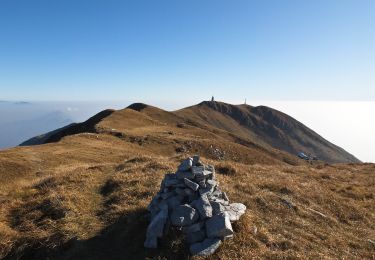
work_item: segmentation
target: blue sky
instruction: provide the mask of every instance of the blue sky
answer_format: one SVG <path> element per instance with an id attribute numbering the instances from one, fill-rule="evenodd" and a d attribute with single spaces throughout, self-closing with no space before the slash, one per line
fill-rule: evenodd
<path id="1" fill-rule="evenodd" d="M 1 0 L 0 8 L 0 100 L 124 100 L 158 102 L 168 101 L 195 102 L 208 98 L 213 94 L 223 100 L 287 100 L 338 100 L 375 101 L 375 1 L 369 0 L 291 0 L 225 1 L 219 0 L 123 1 L 67 0 L 61 1 L 43 0 Z"/>

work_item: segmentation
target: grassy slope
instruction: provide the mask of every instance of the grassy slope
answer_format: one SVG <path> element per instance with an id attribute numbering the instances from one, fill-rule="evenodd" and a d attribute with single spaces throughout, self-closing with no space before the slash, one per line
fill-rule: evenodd
<path id="1" fill-rule="evenodd" d="M 218 172 L 217 177 L 223 190 L 227 192 L 232 201 L 247 204 L 248 211 L 234 227 L 236 233 L 233 240 L 226 241 L 211 259 L 260 258 L 304 258 L 308 257 L 349 258 L 374 258 L 374 245 L 368 239 L 375 241 L 374 164 L 328 165 L 323 164 L 309 165 L 297 162 L 286 154 L 260 147 L 254 144 L 246 146 L 233 142 L 237 137 L 208 126 L 195 126 L 174 115 L 148 107 L 140 112 L 128 109 L 116 111 L 96 125 L 97 133 L 84 133 L 63 138 L 60 142 L 30 147 L 20 147 L 0 152 L 0 257 L 13 258 L 43 259 L 48 256 L 54 259 L 140 259 L 158 257 L 172 259 L 190 258 L 177 233 L 171 232 L 158 250 L 144 250 L 143 243 L 148 222 L 145 207 L 157 191 L 164 174 L 175 169 L 181 159 L 198 151 L 204 156 L 204 160 L 216 166 Z M 186 147 L 183 153 L 175 151 L 182 146 Z M 288 164 L 283 161 L 293 162 L 296 166 Z"/>
<path id="2" fill-rule="evenodd" d="M 279 111 L 263 106 L 254 107 L 246 105 L 233 105 L 220 102 L 210 102 L 206 101 L 194 106 L 175 111 L 177 115 L 187 118 L 192 118 L 202 124 L 207 124 L 230 132 L 234 132 L 240 136 L 261 143 L 262 145 L 267 144 L 273 147 L 290 153 L 295 155 L 302 151 L 316 156 L 322 160 L 333 163 L 354 162 L 360 162 L 358 159 L 341 148 L 329 142 L 310 129 L 291 117 Z"/>

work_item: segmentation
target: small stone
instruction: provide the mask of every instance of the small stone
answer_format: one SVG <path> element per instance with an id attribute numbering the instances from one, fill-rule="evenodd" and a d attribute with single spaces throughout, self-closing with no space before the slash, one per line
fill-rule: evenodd
<path id="1" fill-rule="evenodd" d="M 221 244 L 221 240 L 219 239 L 205 239 L 203 242 L 199 243 L 192 244 L 190 247 L 190 253 L 193 255 L 203 256 L 207 256 L 211 255 L 218 249 Z"/>
<path id="2" fill-rule="evenodd" d="M 193 162 L 192 160 L 193 166 L 196 166 L 200 161 L 200 157 L 198 155 L 194 155 L 196 156 L 193 156 Z"/>
<path id="3" fill-rule="evenodd" d="M 258 230 L 256 226 L 253 226 L 251 231 L 253 235 L 257 235 Z"/>
<path id="4" fill-rule="evenodd" d="M 215 174 L 215 171 L 214 166 L 210 165 L 206 165 L 205 168 L 205 169 L 209 171 L 213 174 Z"/>
<path id="5" fill-rule="evenodd" d="M 222 192 L 220 190 L 217 190 L 213 191 L 211 195 L 212 197 L 221 198 L 222 196 Z"/>
<path id="6" fill-rule="evenodd" d="M 214 180 L 207 180 L 207 184 L 211 184 L 210 185 L 215 187 L 217 184 L 218 183 Z"/>
<path id="7" fill-rule="evenodd" d="M 212 218 L 209 218 L 206 222 L 206 227 L 207 237 L 212 238 L 223 238 L 225 237 L 233 234 L 233 232 L 229 217 L 227 213 L 226 212 L 221 214 L 212 216 Z"/>
<path id="8" fill-rule="evenodd" d="M 226 236 L 222 239 L 225 241 L 226 240 L 233 239 L 234 235 L 233 234 L 231 235 Z"/>
<path id="9" fill-rule="evenodd" d="M 197 191 L 199 187 L 199 184 L 196 183 L 186 178 L 184 178 L 184 182 L 186 186 L 192 189 L 193 191 Z"/>
<path id="10" fill-rule="evenodd" d="M 203 230 L 197 230 L 199 231 L 188 233 L 186 236 L 186 242 L 189 244 L 191 244 L 203 241 L 205 238 L 205 231 Z"/>
<path id="11" fill-rule="evenodd" d="M 215 197 L 214 201 L 218 202 L 225 206 L 229 206 L 229 202 L 222 199 L 216 198 Z"/>
<path id="12" fill-rule="evenodd" d="M 174 208 L 170 216 L 171 221 L 172 225 L 177 226 L 187 226 L 191 225 L 197 221 L 199 217 L 198 213 L 195 209 L 190 206 L 186 204 L 182 205 L 181 205 Z"/>
<path id="13" fill-rule="evenodd" d="M 202 219 L 208 218 L 212 217 L 212 207 L 206 195 L 202 195 L 194 204 L 195 207 L 198 211 L 201 218 Z"/>
<path id="14" fill-rule="evenodd" d="M 246 206 L 244 204 L 238 203 L 233 203 L 228 206 L 230 207 L 227 207 L 227 211 L 229 216 L 230 221 L 238 221 L 243 214 L 244 214 L 246 210 Z"/>
<path id="15" fill-rule="evenodd" d="M 229 199 L 226 193 L 224 192 L 222 192 L 222 197 L 224 200 L 229 202 Z"/>
<path id="16" fill-rule="evenodd" d="M 178 166 L 178 170 L 181 171 L 187 171 L 191 169 L 193 164 L 193 158 L 189 158 L 191 157 L 187 158 L 186 160 L 182 161 L 182 163 Z"/>
<path id="17" fill-rule="evenodd" d="M 202 180 L 198 182 L 200 188 L 206 188 L 206 183 L 205 179 Z"/>

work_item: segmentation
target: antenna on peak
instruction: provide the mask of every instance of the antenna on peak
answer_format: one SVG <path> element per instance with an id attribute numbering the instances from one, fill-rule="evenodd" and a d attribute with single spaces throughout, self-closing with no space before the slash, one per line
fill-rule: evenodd
<path id="1" fill-rule="evenodd" d="M 244 103 L 246 106 L 247 102 L 247 99 L 245 97 L 245 101 Z"/>
<path id="2" fill-rule="evenodd" d="M 214 96 L 212 96 L 211 101 L 212 102 L 216 101 L 214 100 Z"/>

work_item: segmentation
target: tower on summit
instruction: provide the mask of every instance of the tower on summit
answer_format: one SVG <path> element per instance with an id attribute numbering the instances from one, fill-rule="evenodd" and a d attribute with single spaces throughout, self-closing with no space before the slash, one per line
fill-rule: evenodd
<path id="1" fill-rule="evenodd" d="M 214 96 L 212 96 L 211 101 L 212 102 L 214 102 Z"/>

